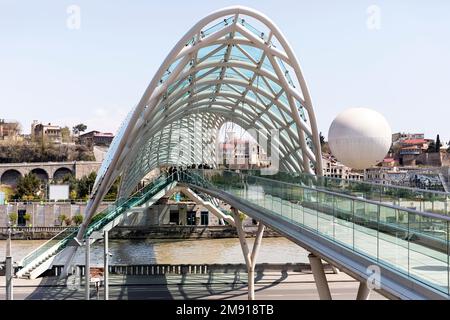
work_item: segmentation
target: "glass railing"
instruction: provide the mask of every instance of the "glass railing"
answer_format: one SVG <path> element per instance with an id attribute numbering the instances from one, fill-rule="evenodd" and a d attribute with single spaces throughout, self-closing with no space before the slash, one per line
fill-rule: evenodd
<path id="1" fill-rule="evenodd" d="M 111 208 L 105 210 L 104 212 L 100 213 L 101 218 L 94 221 L 90 224 L 86 231 L 86 235 L 89 236 L 92 232 L 100 230 L 109 223 L 129 209 L 140 205 L 144 203 L 148 200 L 164 187 L 174 180 L 172 176 L 167 178 L 161 176 L 152 183 L 141 190 L 137 192 L 129 198 L 125 200 L 119 200 L 117 204 Z"/>
<path id="2" fill-rule="evenodd" d="M 40 246 L 29 254 L 24 258 L 22 260 L 20 264 L 23 266 L 27 265 L 47 251 L 56 245 L 67 237 L 73 235 L 75 235 L 78 229 L 79 228 L 67 228 L 59 233 L 55 236 Z"/>
<path id="3" fill-rule="evenodd" d="M 258 176 L 221 170 L 190 170 L 180 177 L 185 182 L 208 189 L 214 188 L 224 191 L 250 203 L 268 210 L 274 215 L 294 224 L 305 228 L 356 253 L 364 256 L 383 266 L 441 292 L 449 295 L 449 247 L 450 217 L 438 214 L 423 212 L 381 202 L 374 200 L 358 198 L 353 195 L 322 189 L 298 183 L 291 183 Z"/>
<path id="4" fill-rule="evenodd" d="M 87 229 L 85 235 L 89 236 L 92 232 L 100 230 L 105 226 L 130 208 L 138 206 L 144 203 L 162 189 L 175 179 L 173 175 L 168 176 L 162 175 L 156 179 L 151 183 L 135 193 L 129 199 L 119 199 L 111 206 L 94 216 Z M 79 227 L 74 228 L 69 228 L 61 232 L 28 255 L 22 260 L 22 266 L 26 266 L 45 254 L 51 249 L 56 246 L 55 250 L 52 254 L 61 250 L 78 234 Z"/>
<path id="5" fill-rule="evenodd" d="M 303 173 L 279 172 L 274 175 L 261 175 L 261 170 L 242 170 L 239 172 L 251 175 L 264 177 L 273 180 L 287 182 L 315 188 L 349 195 L 367 200 L 371 200 L 418 211 L 434 213 L 446 215 L 450 215 L 450 193 L 439 191 L 397 186 L 376 184 L 369 182 L 319 176 Z"/>

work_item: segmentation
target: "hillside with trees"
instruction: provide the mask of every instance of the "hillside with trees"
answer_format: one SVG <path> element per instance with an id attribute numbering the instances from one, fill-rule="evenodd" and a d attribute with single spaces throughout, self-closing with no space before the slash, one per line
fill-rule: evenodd
<path id="1" fill-rule="evenodd" d="M 46 145 L 30 143 L 11 143 L 9 144 L 0 144 L 0 163 L 11 163 L 34 162 L 49 162 L 72 161 L 96 161 L 93 152 L 87 147 L 82 145 L 56 144 L 46 144 Z"/>

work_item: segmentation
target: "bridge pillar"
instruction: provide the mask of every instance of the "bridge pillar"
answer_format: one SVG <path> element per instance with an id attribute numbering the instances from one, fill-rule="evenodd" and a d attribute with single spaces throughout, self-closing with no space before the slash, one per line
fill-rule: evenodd
<path id="1" fill-rule="evenodd" d="M 319 298 L 322 300 L 332 300 L 331 294 L 330 291 L 322 262 L 320 258 L 311 253 L 308 256 L 310 262 L 311 268 L 317 288 L 319 294 Z"/>
<path id="2" fill-rule="evenodd" d="M 247 268 L 248 278 L 248 300 L 255 300 L 254 286 L 255 272 L 256 258 L 260 248 L 265 227 L 260 221 L 259 223 L 255 241 L 251 253 L 250 252 L 247 242 L 245 238 L 245 233 L 243 229 L 242 222 L 240 219 L 238 210 L 232 207 L 232 211 L 234 219 L 240 242 L 246 264 Z"/>
<path id="3" fill-rule="evenodd" d="M 356 300 L 368 300 L 371 292 L 370 288 L 368 287 L 366 282 L 360 282 L 360 283 L 357 294 Z"/>

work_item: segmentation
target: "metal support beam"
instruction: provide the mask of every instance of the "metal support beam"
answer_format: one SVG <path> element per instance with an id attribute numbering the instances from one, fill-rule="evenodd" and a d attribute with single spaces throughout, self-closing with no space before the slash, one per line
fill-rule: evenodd
<path id="1" fill-rule="evenodd" d="M 255 241 L 253 247 L 251 254 L 245 238 L 245 233 L 243 229 L 242 222 L 240 219 L 238 210 L 232 207 L 232 211 L 240 242 L 246 264 L 247 268 L 248 278 L 248 300 L 255 300 L 254 286 L 255 272 L 256 258 L 260 248 L 265 227 L 261 222 L 259 223 Z"/>
<path id="2" fill-rule="evenodd" d="M 332 265 L 331 266 L 332 270 L 334 274 L 339 274 L 340 272 L 340 270 L 336 267 Z"/>
<path id="3" fill-rule="evenodd" d="M 370 288 L 368 287 L 366 282 L 360 282 L 360 283 L 357 294 L 356 300 L 368 300 L 371 292 Z"/>
<path id="4" fill-rule="evenodd" d="M 108 231 L 104 231 L 104 300 L 109 300 L 109 238 Z"/>
<path id="5" fill-rule="evenodd" d="M 85 300 L 90 300 L 90 244 L 91 240 L 88 236 L 85 241 Z"/>
<path id="6" fill-rule="evenodd" d="M 308 256 L 310 262 L 311 268 L 316 284 L 319 295 L 320 300 L 332 300 L 330 291 L 322 262 L 320 258 L 311 253 Z"/>

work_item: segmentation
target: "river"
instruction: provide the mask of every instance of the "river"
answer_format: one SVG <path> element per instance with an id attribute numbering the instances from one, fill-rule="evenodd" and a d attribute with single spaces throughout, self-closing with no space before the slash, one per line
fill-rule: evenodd
<path id="1" fill-rule="evenodd" d="M 228 239 L 175 240 L 110 240 L 110 264 L 208 264 L 245 263 L 238 238 Z M 280 238 L 264 238 L 259 253 L 257 263 L 308 263 L 308 252 L 287 239 L 279 237 Z M 18 261 L 46 241 L 34 240 L 13 240 L 12 247 L 14 261 Z M 101 241 L 92 245 L 91 252 L 91 265 L 100 267 L 103 263 L 103 245 Z M 77 253 L 74 260 L 76 264 L 84 264 L 84 251 L 82 247 Z M 0 244 L 0 261 L 4 261 L 6 241 L 2 240 Z M 254 240 L 253 238 L 247 240 L 251 248 Z M 55 264 L 64 264 L 56 258 Z"/>

